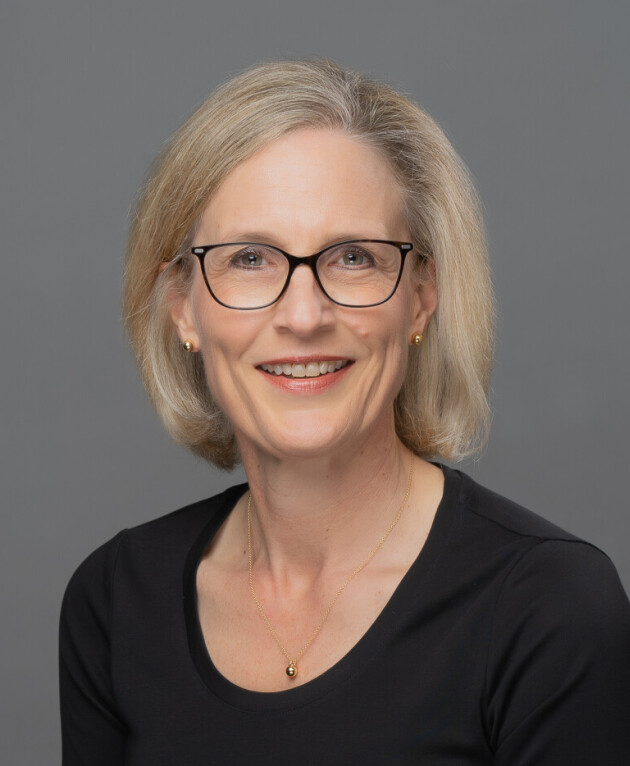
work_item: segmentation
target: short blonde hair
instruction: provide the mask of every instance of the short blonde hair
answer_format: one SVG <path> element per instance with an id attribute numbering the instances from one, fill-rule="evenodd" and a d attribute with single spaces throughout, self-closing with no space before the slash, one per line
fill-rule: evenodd
<path id="1" fill-rule="evenodd" d="M 221 468 L 232 469 L 239 457 L 230 423 L 211 398 L 201 356 L 183 351 L 168 311 L 168 295 L 174 289 L 187 290 L 192 272 L 192 258 L 188 255 L 195 227 L 210 198 L 233 168 L 268 143 L 293 130 L 305 127 L 335 128 L 366 142 L 384 155 L 403 191 L 404 214 L 414 245 L 432 258 L 438 293 L 438 307 L 420 347 L 410 349 L 406 377 L 394 403 L 396 431 L 403 443 L 419 456 L 456 461 L 478 449 L 486 439 L 489 426 L 488 390 L 493 348 L 493 303 L 483 224 L 478 200 L 467 170 L 440 128 L 419 106 L 393 88 L 325 60 L 272 62 L 254 66 L 218 88 L 174 135 L 156 161 L 143 186 L 131 222 L 124 281 L 124 318 L 146 388 L 170 434 L 178 441 Z"/>

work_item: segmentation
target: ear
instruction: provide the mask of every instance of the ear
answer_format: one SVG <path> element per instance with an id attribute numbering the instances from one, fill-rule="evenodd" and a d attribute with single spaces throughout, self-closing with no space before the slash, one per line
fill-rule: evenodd
<path id="1" fill-rule="evenodd" d="M 413 279 L 413 295 L 410 319 L 409 333 L 423 333 L 428 325 L 437 307 L 438 301 L 435 267 L 433 260 L 426 260 L 414 274 Z"/>
<path id="2" fill-rule="evenodd" d="M 172 283 L 167 292 L 167 299 L 169 312 L 179 338 L 182 343 L 186 341 L 192 342 L 194 350 L 199 350 L 200 346 L 200 339 L 197 331 L 192 304 L 191 296 L 189 291 L 185 292 L 174 283 Z M 164 263 L 160 268 L 160 273 L 168 265 Z"/>

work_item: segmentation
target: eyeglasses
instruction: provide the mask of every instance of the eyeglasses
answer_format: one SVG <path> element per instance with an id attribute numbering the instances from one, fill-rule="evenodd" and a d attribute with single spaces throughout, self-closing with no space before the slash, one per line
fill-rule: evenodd
<path id="1" fill-rule="evenodd" d="M 309 266 L 322 292 L 334 303 L 346 307 L 363 308 L 379 305 L 392 297 L 400 281 L 406 256 L 414 247 L 412 243 L 372 239 L 344 241 L 330 246 L 310 256 L 300 257 L 292 255 L 276 247 L 261 243 L 237 242 L 194 247 L 190 250 L 199 259 L 206 286 L 215 300 L 227 308 L 245 310 L 264 308 L 278 301 L 287 289 L 293 273 L 298 266 Z"/>

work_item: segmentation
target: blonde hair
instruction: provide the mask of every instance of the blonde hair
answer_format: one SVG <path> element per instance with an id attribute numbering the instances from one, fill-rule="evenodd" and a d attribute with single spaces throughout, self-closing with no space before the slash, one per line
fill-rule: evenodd
<path id="1" fill-rule="evenodd" d="M 210 198 L 232 169 L 265 145 L 288 132 L 303 127 L 335 128 L 370 144 L 386 158 L 403 191 L 405 217 L 414 245 L 431 257 L 438 291 L 438 307 L 420 347 L 410 349 L 406 378 L 394 404 L 396 431 L 403 443 L 420 456 L 456 461 L 478 449 L 485 441 L 489 425 L 488 389 L 493 349 L 493 301 L 480 206 L 468 172 L 441 129 L 418 105 L 389 86 L 342 68 L 327 60 L 275 62 L 254 66 L 218 88 L 174 135 L 157 159 L 141 191 L 131 222 L 124 281 L 124 318 L 146 388 L 169 432 L 176 440 L 219 467 L 232 469 L 238 458 L 233 432 L 226 416 L 217 407 L 208 388 L 201 355 L 183 352 L 168 310 L 168 294 L 173 289 L 187 290 L 192 272 L 192 259 L 188 254 L 194 229 Z"/>

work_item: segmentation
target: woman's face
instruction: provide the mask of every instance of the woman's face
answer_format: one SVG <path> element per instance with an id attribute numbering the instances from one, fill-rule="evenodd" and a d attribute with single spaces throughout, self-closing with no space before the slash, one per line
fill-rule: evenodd
<path id="1" fill-rule="evenodd" d="M 266 308 L 246 311 L 227 308 L 216 302 L 207 290 L 198 262 L 189 295 L 172 303 L 172 314 L 181 340 L 191 340 L 203 356 L 208 383 L 216 402 L 232 421 L 241 450 L 249 444 L 277 457 L 312 457 L 359 445 L 369 438 L 393 429 L 393 401 L 403 382 L 411 333 L 422 332 L 436 304 L 435 288 L 412 279 L 411 256 L 407 260 L 400 285 L 388 302 L 369 308 L 348 308 L 334 304 L 320 290 L 309 267 L 299 265 L 281 299 Z M 337 242 L 353 239 L 410 240 L 401 212 L 400 192 L 386 163 L 375 150 L 337 130 L 301 129 L 280 138 L 237 166 L 225 179 L 206 208 L 194 239 L 194 246 L 243 241 L 263 242 L 304 257 Z M 265 366 L 315 363 L 344 362 L 340 370 L 315 377 L 287 377 L 274 375 Z"/>

